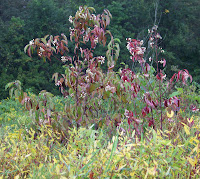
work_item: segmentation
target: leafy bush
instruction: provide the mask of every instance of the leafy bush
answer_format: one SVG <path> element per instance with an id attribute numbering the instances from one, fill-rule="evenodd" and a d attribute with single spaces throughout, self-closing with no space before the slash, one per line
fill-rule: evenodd
<path id="1" fill-rule="evenodd" d="M 119 40 L 113 38 L 112 34 L 106 29 L 112 16 L 108 10 L 98 15 L 92 14 L 95 10 L 91 7 L 81 6 L 74 17 L 70 16 L 69 21 L 73 24 L 74 28 L 70 30 L 70 40 L 74 42 L 74 57 L 68 56 L 68 41 L 66 35 L 56 36 L 48 36 L 31 40 L 24 50 L 31 56 L 36 49 L 39 57 L 51 60 L 52 53 L 60 54 L 65 70 L 65 74 L 54 73 L 52 78 L 64 97 L 57 97 L 43 89 L 38 95 L 23 92 L 20 81 L 10 82 L 6 87 L 10 89 L 10 95 L 19 100 L 15 104 L 21 103 L 29 113 L 28 117 L 17 114 L 10 109 L 11 114 L 3 114 L 18 119 L 13 133 L 6 132 L 2 138 L 1 162 L 3 167 L 2 176 L 7 177 L 30 177 L 34 178 L 49 177 L 61 178 L 74 177 L 80 178 L 85 177 L 93 178 L 102 177 L 118 178 L 131 177 L 151 178 L 156 177 L 162 178 L 167 177 L 171 178 L 182 177 L 195 177 L 199 175 L 199 126 L 199 101 L 196 85 L 188 86 L 188 78 L 192 83 L 192 77 L 186 69 L 178 71 L 170 79 L 166 79 L 165 69 L 166 61 L 163 57 L 164 50 L 158 46 L 162 37 L 158 32 L 158 28 L 155 24 L 149 31 L 147 48 L 144 47 L 143 41 L 127 38 L 127 48 L 131 55 L 131 61 L 138 62 L 137 69 L 131 70 L 126 64 L 117 72 L 113 71 L 119 56 Z M 107 39 L 110 39 L 105 57 L 101 56 L 94 57 L 93 53 L 99 42 L 105 46 Z M 107 73 L 102 72 L 101 65 L 107 61 Z M 3 129 L 7 130 L 4 123 Z M 27 129 L 22 129 L 23 125 Z"/>

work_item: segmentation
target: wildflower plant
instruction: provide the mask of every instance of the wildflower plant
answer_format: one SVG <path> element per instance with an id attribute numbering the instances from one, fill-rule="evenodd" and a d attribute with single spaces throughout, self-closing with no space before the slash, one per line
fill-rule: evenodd
<path id="1" fill-rule="evenodd" d="M 149 39 L 146 49 L 142 40 L 127 38 L 127 48 L 130 53 L 132 61 L 140 65 L 140 73 L 126 65 L 117 72 L 113 70 L 119 56 L 119 39 L 114 39 L 111 33 L 107 29 L 112 16 L 108 10 L 98 15 L 92 14 L 96 11 L 92 7 L 81 6 L 74 16 L 69 16 L 69 21 L 74 26 L 70 30 L 70 41 L 74 42 L 74 55 L 70 56 L 67 37 L 63 34 L 59 36 L 48 36 L 31 40 L 24 50 L 31 56 L 35 50 L 40 58 L 50 60 L 55 53 L 64 65 L 65 74 L 54 73 L 52 77 L 64 98 L 56 97 L 44 90 L 38 95 L 23 92 L 19 81 L 8 83 L 6 89 L 10 88 L 10 95 L 13 96 L 13 92 L 19 101 L 29 112 L 30 117 L 22 117 L 19 121 L 24 125 L 28 125 L 23 120 L 32 118 L 33 125 L 28 128 L 16 130 L 3 125 L 5 134 L 1 134 L 0 165 L 1 163 L 0 177 L 17 178 L 23 177 L 38 178 L 49 178 L 53 177 L 64 178 L 95 178 L 100 177 L 129 178 L 146 177 L 155 178 L 177 178 L 181 176 L 185 178 L 198 177 L 200 173 L 199 162 L 199 144 L 200 134 L 198 97 L 194 86 L 188 87 L 187 82 L 189 78 L 192 82 L 192 77 L 186 69 L 178 71 L 168 80 L 164 72 L 167 60 L 163 57 L 164 50 L 158 46 L 162 38 L 158 31 L 158 26 L 153 26 L 149 33 Z M 93 56 L 95 49 L 100 44 L 106 45 L 107 39 L 110 39 L 106 55 Z M 108 72 L 103 74 L 100 66 L 107 62 Z M 8 118 L 14 119 L 16 112 L 9 110 Z"/>
<path id="2" fill-rule="evenodd" d="M 68 55 L 69 50 L 67 37 L 63 34 L 55 37 L 47 35 L 44 38 L 32 40 L 25 48 L 29 55 L 36 49 L 39 57 L 51 60 L 51 56 L 55 53 L 61 55 L 61 61 L 65 64 L 65 74 L 54 73 L 52 78 L 65 98 L 70 98 L 74 99 L 74 103 L 69 103 L 65 105 L 65 117 L 69 120 L 72 125 L 83 126 L 95 123 L 97 128 L 105 125 L 111 129 L 119 126 L 126 119 L 128 126 L 128 131 L 133 127 L 139 137 L 144 132 L 145 128 L 153 126 L 154 130 L 158 127 L 163 131 L 163 121 L 166 125 L 166 119 L 170 120 L 167 114 L 172 114 L 180 109 L 180 99 L 173 94 L 169 97 L 171 90 L 181 81 L 184 86 L 189 77 L 192 82 L 192 77 L 186 69 L 174 74 L 171 79 L 167 82 L 166 75 L 162 69 L 166 67 L 166 61 L 163 57 L 164 50 L 159 45 L 162 38 L 158 31 L 158 26 L 154 25 L 151 30 L 148 30 L 149 36 L 147 47 L 144 47 L 144 40 L 139 40 L 127 38 L 127 48 L 131 55 L 130 57 L 133 62 L 138 62 L 141 67 L 141 72 L 137 73 L 126 67 L 114 73 L 113 69 L 119 56 L 119 40 L 113 38 L 112 33 L 106 29 L 110 22 L 112 16 L 108 10 L 104 10 L 102 14 L 96 15 L 92 13 L 96 11 L 92 7 L 80 6 L 74 17 L 70 15 L 69 20 L 73 27 L 70 27 L 70 41 L 74 41 L 74 57 Z M 106 57 L 102 56 L 93 57 L 93 53 L 98 43 L 106 45 L 107 38 L 111 39 L 106 53 Z M 100 67 L 107 60 L 108 74 L 103 73 Z M 177 106 L 171 109 L 171 103 L 166 101 L 173 101 L 173 105 Z M 60 115 L 54 116 L 58 119 Z"/>
<path id="3" fill-rule="evenodd" d="M 31 51 L 37 49 L 38 57 L 50 59 L 53 53 L 61 54 L 61 61 L 65 64 L 65 74 L 61 74 L 55 73 L 52 78 L 65 98 L 69 97 L 74 99 L 75 103 L 66 104 L 65 108 L 67 119 L 78 126 L 83 125 L 87 125 L 91 123 L 95 123 L 97 128 L 105 124 L 111 128 L 119 126 L 125 117 L 130 131 L 131 124 L 139 136 L 144 132 L 145 127 L 150 127 L 163 129 L 163 122 L 167 114 L 175 112 L 167 104 L 167 100 L 175 100 L 169 99 L 167 94 L 170 94 L 170 91 L 180 79 L 185 86 L 187 78 L 193 79 L 187 70 L 182 70 L 172 76 L 168 83 L 165 75 L 161 67 L 165 69 L 166 61 L 161 55 L 165 52 L 159 45 L 162 38 L 158 31 L 158 26 L 154 25 L 151 30 L 148 30 L 149 34 L 149 40 L 147 50 L 144 46 L 143 40 L 139 40 L 127 38 L 127 48 L 130 53 L 132 61 L 140 64 L 141 68 L 141 72 L 137 73 L 128 68 L 120 69 L 119 75 L 113 70 L 119 55 L 119 40 L 113 38 L 110 32 L 106 29 L 110 22 L 112 16 L 108 10 L 104 10 L 103 14 L 95 15 L 92 7 L 80 6 L 74 17 L 70 15 L 69 20 L 73 27 L 70 27 L 70 40 L 74 42 L 74 57 L 68 55 L 69 50 L 67 37 L 63 34 L 60 36 L 45 36 L 44 38 L 32 40 L 25 48 L 25 49 L 31 57 Z M 100 56 L 94 57 L 93 53 L 99 42 L 105 46 L 108 36 L 111 40 L 106 53 L 106 57 L 108 69 L 108 73 L 104 74 L 100 67 L 105 61 L 105 56 Z M 170 97 L 176 98 L 177 102 L 173 103 L 177 110 L 180 106 L 180 101 L 175 95 Z M 155 64 L 155 68 L 153 68 L 152 64 Z M 164 113 L 166 108 L 168 113 Z M 71 120 L 75 118 L 75 123 Z M 106 108 L 102 107 L 103 103 Z M 121 105 L 118 101 L 122 101 Z"/>
<path id="4" fill-rule="evenodd" d="M 146 105 L 143 107 L 141 112 L 142 114 L 141 119 L 146 117 L 146 121 L 148 121 L 148 126 L 152 126 L 155 130 L 159 123 L 160 125 L 159 127 L 162 131 L 163 127 L 163 122 L 166 116 L 164 110 L 165 108 L 173 113 L 180 109 L 180 99 L 176 98 L 176 94 L 170 94 L 173 88 L 177 85 L 180 80 L 183 85 L 187 85 L 186 84 L 188 77 L 192 83 L 192 77 L 187 70 L 180 70 L 176 75 L 176 72 L 168 82 L 166 78 L 166 74 L 164 74 L 164 70 L 160 69 L 165 68 L 166 64 L 166 60 L 162 56 L 164 51 L 159 45 L 162 38 L 158 31 L 158 26 L 154 25 L 151 30 L 148 30 L 149 36 L 149 40 L 147 45 L 147 49 L 144 47 L 142 47 L 143 43 L 143 40 L 139 40 L 128 38 L 127 41 L 127 48 L 131 55 L 130 59 L 134 62 L 139 62 L 141 68 L 141 72 L 138 78 L 134 71 L 127 69 L 122 71 L 122 78 L 124 82 L 129 83 L 129 90 L 133 92 L 132 96 L 135 98 L 143 98 L 143 101 Z M 173 101 L 173 105 L 175 105 L 175 108 L 169 110 L 167 103 L 168 100 Z M 126 74 L 127 72 L 133 76 L 130 79 Z M 133 77 L 135 77 L 139 80 L 135 81 Z M 152 67 L 155 66 L 155 68 Z M 126 71 L 126 73 L 123 72 Z"/>
<path id="5" fill-rule="evenodd" d="M 36 49 L 38 56 L 44 59 L 49 58 L 54 54 L 52 53 L 61 54 L 61 62 L 66 63 L 65 68 L 65 74 L 61 74 L 61 78 L 58 73 L 53 74 L 53 78 L 55 81 L 55 85 L 58 86 L 61 92 L 65 98 L 74 98 L 75 104 L 66 105 L 65 109 L 69 120 L 74 118 L 78 127 L 82 122 L 82 125 L 87 125 L 89 117 L 97 118 L 95 123 L 99 123 L 99 112 L 102 100 L 107 98 L 116 92 L 116 88 L 109 79 L 112 78 L 113 69 L 116 63 L 116 61 L 119 55 L 119 46 L 118 44 L 119 40 L 113 38 L 112 34 L 107 29 L 107 27 L 110 23 L 111 13 L 106 9 L 102 14 L 96 15 L 92 13 L 96 11 L 92 7 L 80 6 L 74 17 L 70 15 L 69 20 L 73 27 L 72 29 L 70 26 L 70 40 L 74 42 L 74 56 L 72 57 L 68 55 L 69 50 L 67 37 L 63 34 L 60 36 L 45 36 L 44 38 L 32 40 L 25 48 L 25 49 L 31 57 L 31 52 Z M 100 56 L 94 57 L 93 53 L 98 43 L 101 44 L 106 45 L 107 38 L 110 38 L 110 42 L 108 45 L 108 50 L 106 54 L 107 58 L 107 63 L 110 74 L 111 75 L 106 77 L 103 73 L 100 67 L 105 61 L 105 56 Z"/>

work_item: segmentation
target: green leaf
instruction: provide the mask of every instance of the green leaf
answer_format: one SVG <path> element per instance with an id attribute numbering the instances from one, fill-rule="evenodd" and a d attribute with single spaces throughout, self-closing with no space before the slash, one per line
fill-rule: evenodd
<path id="1" fill-rule="evenodd" d="M 178 147 L 176 147 L 173 152 L 171 158 L 173 158 L 176 154 L 178 150 Z"/>
<path id="2" fill-rule="evenodd" d="M 45 35 L 44 39 L 46 40 L 49 35 Z"/>
<path id="3" fill-rule="evenodd" d="M 121 43 L 120 39 L 119 38 L 115 38 L 114 41 L 118 41 L 116 42 Z"/>
<path id="4" fill-rule="evenodd" d="M 41 38 L 41 41 L 45 44 L 47 44 L 47 42 L 45 38 Z"/>
<path id="5" fill-rule="evenodd" d="M 43 55 L 43 61 L 46 62 L 46 59 Z"/>
<path id="6" fill-rule="evenodd" d="M 113 39 L 111 32 L 108 30 L 107 29 L 105 34 L 109 34 L 111 36 L 111 40 L 112 42 L 112 37 Z"/>
<path id="7" fill-rule="evenodd" d="M 53 47 L 50 48 L 56 53 L 56 49 Z"/>
<path id="8" fill-rule="evenodd" d="M 178 91 L 182 93 L 180 94 L 183 94 L 183 88 L 177 88 Z"/>
<path id="9" fill-rule="evenodd" d="M 31 44 L 27 44 L 24 48 L 24 52 L 26 53 L 27 49 L 30 45 Z"/>
<path id="10" fill-rule="evenodd" d="M 55 83 L 57 83 L 58 79 L 59 72 L 58 74 L 57 72 L 52 75 L 52 80 L 54 80 L 55 78 Z"/>
<path id="11" fill-rule="evenodd" d="M 80 116 L 82 115 L 82 106 L 78 106 L 77 109 L 78 107 L 77 111 L 79 117 Z"/>
<path id="12" fill-rule="evenodd" d="M 89 10 L 93 12 L 96 12 L 96 10 L 92 7 L 88 7 L 88 11 Z"/>
<path id="13" fill-rule="evenodd" d="M 81 168 L 78 173 L 79 173 L 85 169 L 86 168 L 90 165 L 97 159 L 93 157 L 104 147 L 100 148 L 96 152 L 93 152 L 93 156 L 91 157 L 91 159 L 90 159 L 91 161 L 87 163 L 84 167 Z M 92 160 L 91 159 L 92 159 Z"/>
<path id="14" fill-rule="evenodd" d="M 6 84 L 5 89 L 6 90 L 12 86 L 14 82 L 10 82 Z"/>
<path id="15" fill-rule="evenodd" d="M 107 99 L 109 97 L 111 92 L 109 91 L 104 91 L 103 95 L 103 99 Z"/>
<path id="16" fill-rule="evenodd" d="M 119 135 L 115 136 L 115 138 L 112 149 L 109 159 L 106 165 L 106 172 L 108 171 L 108 167 L 111 165 L 109 165 L 112 157 L 113 157 L 114 152 L 115 153 L 117 147 L 118 141 L 118 136 Z"/>
<path id="17" fill-rule="evenodd" d="M 180 95 L 181 94 L 183 94 L 179 91 L 175 91 L 177 92 L 173 92 L 170 96 L 169 94 L 169 98 Z"/>
<path id="18" fill-rule="evenodd" d="M 12 98 L 13 93 L 14 89 L 14 87 L 12 87 L 9 92 L 10 97 Z"/>
<path id="19" fill-rule="evenodd" d="M 96 84 L 91 84 L 89 88 L 89 92 L 91 93 L 92 92 L 97 88 Z"/>
<path id="20" fill-rule="evenodd" d="M 17 97 L 19 96 L 19 91 L 17 89 L 14 91 L 15 97 Z"/>

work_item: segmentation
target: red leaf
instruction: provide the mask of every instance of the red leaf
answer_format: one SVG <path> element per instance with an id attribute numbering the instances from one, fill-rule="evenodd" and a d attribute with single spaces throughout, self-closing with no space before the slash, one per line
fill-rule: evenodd
<path id="1" fill-rule="evenodd" d="M 31 58 L 32 57 L 31 54 L 31 45 L 28 49 L 28 54 Z"/>
<path id="2" fill-rule="evenodd" d="M 130 82 L 130 81 L 127 76 L 122 76 L 122 79 L 125 83 L 125 81 Z"/>
<path id="3" fill-rule="evenodd" d="M 136 124 L 142 123 L 141 122 L 139 119 L 135 118 L 132 119 L 136 122 Z"/>
<path id="4" fill-rule="evenodd" d="M 153 124 L 153 120 L 150 120 L 148 125 L 150 128 Z"/>
<path id="5" fill-rule="evenodd" d="M 142 109 L 142 114 L 144 118 L 146 115 L 145 109 Z"/>
<path id="6" fill-rule="evenodd" d="M 110 23 L 110 19 L 109 16 L 106 16 L 106 25 L 107 27 Z"/>
<path id="7" fill-rule="evenodd" d="M 175 80 L 174 79 L 177 75 L 178 74 L 174 73 L 170 80 L 170 84 L 171 83 Z"/>
<path id="8" fill-rule="evenodd" d="M 186 69 L 184 69 L 186 73 L 190 74 L 188 73 L 190 72 Z"/>
<path id="9" fill-rule="evenodd" d="M 166 64 L 166 60 L 164 59 L 163 59 L 163 66 L 164 68 Z"/>
<path id="10" fill-rule="evenodd" d="M 156 76 L 156 77 L 159 81 L 161 78 L 160 79 L 160 74 L 159 72 Z"/>
<path id="11" fill-rule="evenodd" d="M 94 173 L 95 172 L 91 171 L 89 177 L 90 179 L 94 179 Z"/>
<path id="12" fill-rule="evenodd" d="M 151 110 L 147 105 L 145 108 L 142 109 L 144 110 L 146 114 L 149 114 Z"/>
<path id="13" fill-rule="evenodd" d="M 129 127 L 132 121 L 130 120 L 130 116 L 128 119 L 128 123 Z"/>
<path id="14" fill-rule="evenodd" d="M 146 68 L 146 72 L 148 72 L 150 69 L 150 65 L 147 63 L 145 64 Z"/>
<path id="15" fill-rule="evenodd" d="M 177 82 L 180 78 L 181 73 L 182 75 L 182 70 L 180 70 L 177 75 Z"/>
<path id="16" fill-rule="evenodd" d="M 168 101 L 166 99 L 164 102 L 164 106 L 167 107 L 168 107 Z"/>

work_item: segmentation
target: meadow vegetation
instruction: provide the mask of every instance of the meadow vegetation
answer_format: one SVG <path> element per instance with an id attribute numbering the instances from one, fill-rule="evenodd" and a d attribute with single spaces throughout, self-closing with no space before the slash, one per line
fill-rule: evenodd
<path id="1" fill-rule="evenodd" d="M 94 7 L 80 6 L 75 15 L 69 17 L 69 21 L 73 27 L 70 30 L 70 42 L 64 34 L 60 36 L 47 35 L 43 38 L 37 38 L 30 41 L 24 49 L 30 57 L 37 54 L 43 61 L 50 60 L 54 56 L 62 62 L 65 73 L 61 74 L 55 72 L 52 77 L 63 96 L 56 96 L 44 90 L 37 95 L 30 92 L 24 92 L 21 82 L 17 80 L 7 84 L 5 88 L 9 91 L 10 97 L 0 101 L 0 146 L 0 178 L 83 178 L 200 178 L 200 119 L 199 115 L 200 91 L 199 85 L 192 81 L 192 77 L 187 69 L 180 70 L 170 77 L 166 76 L 165 69 L 168 60 L 163 57 L 165 52 L 160 45 L 162 39 L 157 25 L 153 24 L 152 28 L 148 29 L 148 36 L 146 42 L 138 39 L 127 38 L 127 52 L 136 66 L 131 69 L 124 62 L 118 71 L 113 71 L 118 61 L 120 50 L 120 40 L 113 37 L 111 32 L 107 28 L 113 15 L 106 9 L 102 14 L 96 15 Z M 107 47 L 106 56 L 94 56 L 95 49 L 102 45 Z M 69 42 L 74 46 L 74 56 L 69 55 Z M 101 65 L 107 62 L 107 69 L 103 72 Z"/>

